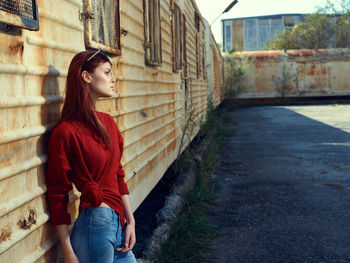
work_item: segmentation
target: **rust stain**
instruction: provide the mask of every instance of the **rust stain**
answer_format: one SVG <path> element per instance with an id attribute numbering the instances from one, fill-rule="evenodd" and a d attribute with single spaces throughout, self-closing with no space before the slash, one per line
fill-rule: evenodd
<path id="1" fill-rule="evenodd" d="M 255 65 L 256 68 L 264 68 L 263 64 L 257 61 Z"/>
<path id="2" fill-rule="evenodd" d="M 322 75 L 327 75 L 328 73 L 328 71 L 326 67 L 323 67 L 322 69 L 322 73 L 321 71 Z"/>
<path id="3" fill-rule="evenodd" d="M 0 245 L 3 241 L 4 242 L 8 240 L 11 240 L 12 230 L 11 226 L 9 225 L 7 225 L 7 226 L 1 229 L 0 240 Z"/>
<path id="4" fill-rule="evenodd" d="M 271 58 L 275 58 L 278 57 L 283 56 L 286 54 L 281 50 L 273 50 L 269 51 L 257 51 L 239 52 L 235 52 L 234 56 L 236 57 L 247 56 L 247 57 L 252 59 L 254 58 L 258 60 L 263 60 Z"/>
<path id="5" fill-rule="evenodd" d="M 15 53 L 20 52 L 22 53 L 24 49 L 24 42 L 22 41 L 11 41 L 9 46 L 9 50 Z"/>
<path id="6" fill-rule="evenodd" d="M 316 75 L 315 74 L 315 65 L 312 65 L 310 69 L 307 71 L 307 75 L 312 76 Z"/>
<path id="7" fill-rule="evenodd" d="M 314 55 L 314 52 L 311 50 L 306 50 L 300 49 L 302 50 L 288 50 L 287 52 L 290 57 L 309 57 Z"/>
<path id="8" fill-rule="evenodd" d="M 28 219 L 19 220 L 17 224 L 21 229 L 25 230 L 30 229 L 32 225 L 36 224 L 36 218 L 35 220 L 36 215 L 35 211 L 32 209 L 30 209 L 29 214 L 27 218 Z"/>

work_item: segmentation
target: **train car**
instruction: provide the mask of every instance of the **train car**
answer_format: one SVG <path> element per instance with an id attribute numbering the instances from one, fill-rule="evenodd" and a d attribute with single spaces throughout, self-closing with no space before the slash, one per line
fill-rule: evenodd
<path id="1" fill-rule="evenodd" d="M 45 176 L 47 157 L 47 141 L 52 129 L 58 121 L 63 100 L 68 66 L 73 56 L 80 51 L 101 49 L 108 53 L 113 65 L 113 72 L 117 79 L 115 96 L 97 101 L 97 110 L 107 112 L 113 116 L 124 138 L 124 151 L 122 162 L 130 192 L 130 201 L 134 210 L 138 207 L 174 161 L 199 131 L 201 122 L 205 120 L 209 94 L 213 94 L 216 106 L 223 99 L 221 90 L 223 61 L 214 39 L 198 9 L 194 0 L 144 0 L 136 1 L 103 0 L 0 0 L 0 217 L 0 262 L 55 262 L 58 255 L 58 239 L 54 229 L 50 224 L 50 216 L 47 210 Z M 74 189 L 69 196 L 69 211 L 73 221 L 77 217 L 80 193 Z M 190 129 L 185 128 L 189 118 L 195 124 Z"/>

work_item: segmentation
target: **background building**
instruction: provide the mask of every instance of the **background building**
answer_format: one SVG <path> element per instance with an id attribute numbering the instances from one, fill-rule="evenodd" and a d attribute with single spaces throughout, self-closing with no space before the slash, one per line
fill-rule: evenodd
<path id="1" fill-rule="evenodd" d="M 240 50 L 249 51 L 262 50 L 269 41 L 275 39 L 275 34 L 278 32 L 282 32 L 288 28 L 292 28 L 299 23 L 305 21 L 304 14 L 280 14 L 278 15 L 262 16 L 254 17 L 227 19 L 222 19 L 223 39 L 223 51 L 231 51 L 234 47 Z"/>

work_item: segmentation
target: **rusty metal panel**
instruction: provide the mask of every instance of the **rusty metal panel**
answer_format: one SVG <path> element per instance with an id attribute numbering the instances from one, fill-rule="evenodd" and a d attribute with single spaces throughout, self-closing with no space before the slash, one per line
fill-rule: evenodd
<path id="1" fill-rule="evenodd" d="M 0 121 L 0 191 L 1 195 L 0 210 L 0 262 L 35 262 L 46 258 L 46 262 L 50 262 L 54 257 L 55 252 L 56 236 L 53 229 L 48 222 L 49 218 L 46 205 L 45 194 L 46 190 L 45 181 L 45 173 L 47 132 L 51 129 L 57 119 L 61 104 L 68 64 L 74 53 L 83 49 L 83 28 L 78 17 L 81 4 L 77 1 L 38 1 L 40 31 L 34 32 L 23 30 L 19 34 L 14 31 L 9 34 L 0 33 Z M 72 216 L 76 215 L 76 207 L 72 212 Z M 76 202 L 72 201 L 72 207 L 76 206 Z"/>
<path id="2" fill-rule="evenodd" d="M 210 30 L 209 24 L 206 20 L 206 36 L 205 40 L 206 48 L 206 62 L 205 69 L 206 67 L 207 85 L 207 92 L 208 102 L 210 99 L 215 107 L 220 104 L 223 99 L 224 95 L 222 89 L 221 90 L 222 84 L 222 76 L 220 68 L 222 67 L 223 61 L 219 48 L 212 33 Z"/>
<path id="3" fill-rule="evenodd" d="M 243 20 L 234 20 L 232 29 L 233 31 L 233 40 L 234 46 L 238 51 L 242 50 L 243 52 L 244 48 L 244 27 Z"/>
<path id="4" fill-rule="evenodd" d="M 271 97 L 292 96 L 321 96 L 350 95 L 350 77 L 347 70 L 350 65 L 350 49 L 322 49 L 318 50 L 304 50 L 270 51 L 240 52 L 236 54 L 238 60 L 240 55 L 247 56 L 255 61 L 251 67 L 251 77 L 253 81 L 247 84 L 245 91 L 239 96 L 243 98 Z M 283 91 L 280 90 L 283 86 Z"/>
<path id="5" fill-rule="evenodd" d="M 40 29 L 37 33 L 24 30 L 19 34 L 0 33 L 0 191 L 1 195 L 0 208 L 0 262 L 52 262 L 59 256 L 56 232 L 50 225 L 45 196 L 45 170 L 47 159 L 46 150 L 49 133 L 58 119 L 62 105 L 68 66 L 74 54 L 85 49 L 83 21 L 80 20 L 80 14 L 83 10 L 82 0 L 38 0 L 39 22 Z M 125 142 L 124 154 L 122 159 L 130 192 L 130 199 L 133 210 L 137 208 L 159 180 L 170 165 L 196 135 L 205 116 L 207 104 L 208 90 L 213 90 L 216 106 L 222 99 L 222 74 L 222 59 L 214 39 L 210 38 L 215 65 L 211 69 L 214 84 L 208 86 L 209 73 L 205 73 L 203 64 L 207 64 L 204 55 L 204 48 L 209 49 L 202 41 L 198 51 L 202 57 L 202 71 L 197 79 L 196 64 L 196 33 L 203 42 L 205 28 L 201 17 L 200 32 L 196 30 L 194 14 L 199 12 L 194 0 L 174 1 L 186 18 L 186 49 L 187 75 L 173 71 L 172 46 L 169 1 L 161 0 L 160 7 L 162 43 L 162 63 L 158 68 L 145 66 L 144 27 L 144 8 L 134 1 L 126 0 L 120 7 L 120 30 L 125 33 L 120 36 L 120 56 L 112 56 L 113 72 L 117 77 L 117 92 L 112 98 L 102 99 L 97 102 L 97 109 L 111 114 L 121 131 Z M 78 212 L 79 193 L 74 189 L 70 194 L 69 211 L 74 222 Z M 184 131 L 185 122 L 191 111 L 195 124 L 191 131 Z M 181 142 L 182 132 L 187 132 L 189 136 L 185 142 Z"/>

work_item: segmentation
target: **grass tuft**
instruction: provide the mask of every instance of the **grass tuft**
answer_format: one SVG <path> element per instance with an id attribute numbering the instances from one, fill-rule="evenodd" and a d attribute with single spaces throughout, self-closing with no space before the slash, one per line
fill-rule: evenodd
<path id="1" fill-rule="evenodd" d="M 213 139 L 208 147 L 208 152 L 206 160 L 203 160 L 203 165 L 199 170 L 197 177 L 197 183 L 194 190 L 190 191 L 187 197 L 183 210 L 173 227 L 171 235 L 167 242 L 163 245 L 158 257 L 154 262 L 157 263 L 201 263 L 206 262 L 204 255 L 210 251 L 210 241 L 221 234 L 207 219 L 206 215 L 211 204 L 215 202 L 213 187 L 211 180 L 211 174 L 216 162 L 216 155 L 220 148 L 223 137 L 228 134 L 227 125 L 230 119 L 228 114 L 224 114 L 222 121 L 216 121 L 215 126 L 218 126 L 218 131 L 214 141 Z M 219 118 L 211 118 L 212 121 Z"/>

